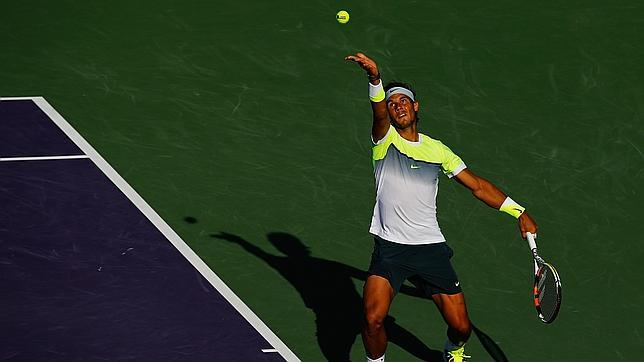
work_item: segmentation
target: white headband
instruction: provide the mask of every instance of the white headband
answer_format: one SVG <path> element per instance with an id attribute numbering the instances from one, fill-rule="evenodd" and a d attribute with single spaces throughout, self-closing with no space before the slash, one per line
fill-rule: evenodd
<path id="1" fill-rule="evenodd" d="M 385 100 L 387 100 L 394 94 L 402 94 L 407 96 L 413 101 L 411 102 L 415 102 L 415 99 L 413 93 L 409 90 L 405 88 L 401 87 L 393 87 L 387 91 L 385 96 Z"/>

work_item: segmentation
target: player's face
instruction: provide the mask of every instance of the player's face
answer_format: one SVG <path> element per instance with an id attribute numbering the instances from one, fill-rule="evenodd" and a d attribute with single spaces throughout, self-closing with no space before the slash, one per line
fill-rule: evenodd
<path id="1" fill-rule="evenodd" d="M 393 94 L 387 101 L 387 107 L 390 118 L 396 128 L 406 128 L 416 123 L 416 117 L 419 107 L 418 102 L 413 102 L 408 96 L 401 94 Z"/>

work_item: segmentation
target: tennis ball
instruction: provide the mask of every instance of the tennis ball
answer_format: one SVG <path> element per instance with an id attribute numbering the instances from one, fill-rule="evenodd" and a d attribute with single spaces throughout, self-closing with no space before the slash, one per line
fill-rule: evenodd
<path id="1" fill-rule="evenodd" d="M 340 10 L 336 15 L 336 19 L 339 23 L 344 24 L 348 23 L 350 17 L 348 12 L 344 10 Z"/>

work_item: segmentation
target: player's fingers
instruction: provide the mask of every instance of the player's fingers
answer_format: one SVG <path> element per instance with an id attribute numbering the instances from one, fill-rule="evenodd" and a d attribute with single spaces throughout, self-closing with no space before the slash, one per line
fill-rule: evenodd
<path id="1" fill-rule="evenodd" d="M 521 229 L 521 233 L 524 240 L 527 239 L 527 234 L 528 232 L 532 234 L 536 240 L 537 235 L 537 231 L 538 231 L 536 227 L 526 227 L 522 226 Z"/>
<path id="2" fill-rule="evenodd" d="M 364 57 L 359 57 L 358 55 L 362 54 L 364 56 L 362 53 L 357 53 L 357 55 L 349 55 L 345 57 L 345 60 L 354 62 L 358 64 L 358 65 L 369 73 L 372 74 L 378 74 L 377 67 L 375 63 L 375 62 L 368 58 Z"/>
<path id="3" fill-rule="evenodd" d="M 352 61 L 356 63 L 361 67 L 366 70 L 368 70 L 371 66 L 363 61 L 364 60 L 354 58 L 350 58 L 346 60 Z"/>
<path id="4" fill-rule="evenodd" d="M 363 65 L 365 64 L 364 59 L 362 59 L 358 57 L 350 55 L 350 56 L 345 57 L 345 60 L 352 61 L 357 63 L 361 65 Z"/>
<path id="5" fill-rule="evenodd" d="M 518 225 L 522 238 L 522 239 L 526 240 L 527 237 L 526 232 L 528 231 L 522 219 L 520 218 L 518 221 Z"/>

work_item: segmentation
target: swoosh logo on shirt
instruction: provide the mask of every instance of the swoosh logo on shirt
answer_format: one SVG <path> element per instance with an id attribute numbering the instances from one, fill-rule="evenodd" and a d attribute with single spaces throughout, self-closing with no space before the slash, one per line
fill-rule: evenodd
<path id="1" fill-rule="evenodd" d="M 417 165 L 413 164 L 409 167 L 412 169 L 418 169 L 421 168 Z"/>

